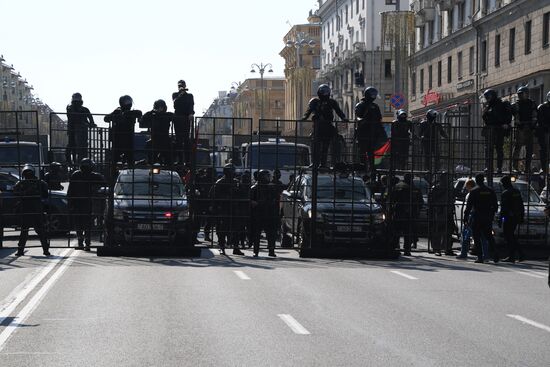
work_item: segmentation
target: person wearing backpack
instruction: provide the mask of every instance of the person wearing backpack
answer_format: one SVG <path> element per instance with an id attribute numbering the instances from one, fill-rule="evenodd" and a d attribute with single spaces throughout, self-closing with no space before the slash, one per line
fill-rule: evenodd
<path id="1" fill-rule="evenodd" d="M 512 162 L 514 171 L 519 172 L 519 156 L 521 148 L 525 145 L 526 151 L 526 157 L 524 169 L 524 173 L 530 173 L 531 163 L 533 151 L 534 135 L 537 105 L 533 100 L 529 98 L 529 90 L 527 86 L 522 86 L 517 91 L 518 100 L 512 106 L 515 119 L 515 124 L 516 132 L 512 157 Z"/>
<path id="2" fill-rule="evenodd" d="M 516 254 L 518 255 L 517 259 L 522 262 L 523 258 L 523 253 L 519 245 L 516 233 L 516 230 L 519 224 L 523 223 L 524 217 L 524 206 L 522 197 L 520 191 L 513 187 L 510 176 L 504 176 L 500 181 L 504 190 L 501 196 L 501 207 L 498 225 L 502 228 L 509 254 L 508 257 L 503 260 L 505 262 L 515 263 L 516 259 Z"/>
<path id="3" fill-rule="evenodd" d="M 493 172 L 493 154 L 496 149 L 497 163 L 497 174 L 502 173 L 502 169 L 504 157 L 504 137 L 509 134 L 510 126 L 513 116 L 511 106 L 509 102 L 504 102 L 498 97 L 496 92 L 492 89 L 488 89 L 482 94 L 486 101 L 483 111 L 482 116 L 485 125 L 482 131 L 482 135 L 485 139 L 485 148 L 486 170 Z"/>

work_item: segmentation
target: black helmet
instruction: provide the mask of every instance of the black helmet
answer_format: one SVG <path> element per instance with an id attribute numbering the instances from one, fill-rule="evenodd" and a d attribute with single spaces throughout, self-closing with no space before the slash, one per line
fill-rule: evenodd
<path id="1" fill-rule="evenodd" d="M 493 100 L 497 98 L 497 93 L 495 90 L 491 89 L 487 89 L 483 94 L 483 98 L 484 96 L 487 102 L 491 102 Z"/>
<path id="2" fill-rule="evenodd" d="M 230 176 L 234 175 L 235 171 L 235 168 L 233 164 L 231 163 L 227 163 L 223 168 L 223 174 L 226 176 Z"/>
<path id="3" fill-rule="evenodd" d="M 179 80 L 178 83 L 178 88 L 182 88 L 186 91 L 189 89 L 186 86 L 186 82 L 183 80 Z"/>
<path id="4" fill-rule="evenodd" d="M 35 172 L 34 170 L 34 166 L 31 164 L 27 163 L 27 165 L 26 163 L 21 171 L 21 174 L 24 178 L 25 176 L 25 174 L 29 172 L 34 176 Z"/>
<path id="5" fill-rule="evenodd" d="M 54 162 L 50 163 L 50 170 L 58 170 L 63 166 L 58 162 Z"/>
<path id="6" fill-rule="evenodd" d="M 365 89 L 363 93 L 363 94 L 365 98 L 370 98 L 371 100 L 375 100 L 378 96 L 378 90 L 375 88 L 371 86 L 370 86 L 366 88 Z"/>
<path id="7" fill-rule="evenodd" d="M 74 102 L 82 102 L 82 96 L 81 94 L 77 92 L 72 95 L 71 101 Z"/>
<path id="8" fill-rule="evenodd" d="M 508 187 L 512 185 L 512 181 L 510 176 L 503 176 L 500 181 L 503 187 Z"/>
<path id="9" fill-rule="evenodd" d="M 517 94 L 524 94 L 522 93 L 528 94 L 529 92 L 529 88 L 526 86 L 522 86 L 517 89 Z"/>
<path id="10" fill-rule="evenodd" d="M 279 169 L 275 169 L 273 174 L 274 178 L 279 179 L 281 178 L 281 173 Z"/>
<path id="11" fill-rule="evenodd" d="M 124 95 L 119 98 L 119 103 L 120 107 L 122 107 L 131 108 L 133 104 L 133 99 L 128 95 Z"/>
<path id="12" fill-rule="evenodd" d="M 403 109 L 401 109 L 397 111 L 396 115 L 398 118 L 402 117 L 400 118 L 405 118 L 405 120 L 408 116 L 407 111 Z"/>
<path id="13" fill-rule="evenodd" d="M 429 109 L 426 114 L 426 118 L 429 120 L 434 120 L 438 117 L 439 113 L 435 110 L 433 109 Z"/>
<path id="14" fill-rule="evenodd" d="M 262 183 L 269 183 L 270 179 L 270 172 L 267 170 L 263 169 L 259 171 L 258 176 L 258 181 Z"/>
<path id="15" fill-rule="evenodd" d="M 159 111 L 157 110 L 167 111 L 167 105 L 165 101 L 161 99 L 160 99 L 154 102 L 154 104 L 153 109 Z"/>
<path id="16" fill-rule="evenodd" d="M 317 93 L 318 97 L 330 97 L 331 93 L 331 89 L 327 84 L 323 84 L 319 86 Z"/>
<path id="17" fill-rule="evenodd" d="M 82 171 L 86 171 L 90 172 L 93 169 L 94 163 L 91 158 L 83 158 L 80 163 L 80 168 Z"/>

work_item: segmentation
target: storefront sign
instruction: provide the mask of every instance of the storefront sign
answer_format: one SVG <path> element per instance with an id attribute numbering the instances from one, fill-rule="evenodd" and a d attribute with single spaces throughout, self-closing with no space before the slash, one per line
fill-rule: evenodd
<path id="1" fill-rule="evenodd" d="M 422 103 L 425 107 L 429 105 L 430 104 L 439 104 L 441 100 L 441 95 L 436 92 L 435 92 L 430 89 L 427 92 L 422 98 Z"/>
<path id="2" fill-rule="evenodd" d="M 459 90 L 460 90 L 468 88 L 474 85 L 474 80 L 472 79 L 469 80 L 468 80 L 458 83 L 456 87 L 458 91 Z"/>

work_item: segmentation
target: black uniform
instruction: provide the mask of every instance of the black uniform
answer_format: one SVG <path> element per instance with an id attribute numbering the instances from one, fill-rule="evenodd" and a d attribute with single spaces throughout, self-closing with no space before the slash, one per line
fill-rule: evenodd
<path id="1" fill-rule="evenodd" d="M 541 166 L 544 173 L 548 173 L 548 152 L 550 129 L 550 102 L 547 101 L 537 107 L 537 118 L 536 133 L 540 148 L 540 156 Z"/>
<path id="2" fill-rule="evenodd" d="M 250 189 L 250 198 L 252 206 L 251 210 L 252 228 L 252 240 L 254 248 L 253 251 L 257 255 L 259 251 L 261 232 L 265 231 L 267 239 L 269 253 L 274 255 L 277 232 L 277 219 L 279 215 L 279 209 L 277 205 L 276 188 L 272 183 L 265 184 L 258 182 Z"/>
<path id="3" fill-rule="evenodd" d="M 44 180 L 47 184 L 49 190 L 55 190 L 60 191 L 64 189 L 65 188 L 61 185 L 62 179 L 62 178 L 59 172 L 51 172 L 53 171 L 46 173 L 44 176 Z"/>
<path id="4" fill-rule="evenodd" d="M 77 170 L 71 175 L 67 195 L 69 202 L 69 207 L 72 219 L 75 226 L 78 240 L 78 246 L 81 247 L 85 244 L 88 249 L 91 243 L 91 229 L 93 225 L 94 213 L 94 208 L 97 208 L 101 205 L 97 202 L 102 199 L 98 197 L 98 191 L 105 182 L 104 178 L 101 174 L 93 172 L 85 172 L 81 170 Z"/>
<path id="5" fill-rule="evenodd" d="M 482 117 L 485 125 L 482 131 L 482 134 L 485 138 L 485 148 L 486 168 L 493 172 L 493 153 L 496 149 L 497 161 L 497 168 L 498 172 L 502 172 L 504 153 L 503 147 L 504 143 L 504 138 L 509 129 L 512 118 L 512 114 L 511 107 L 508 102 L 504 102 L 499 98 L 495 98 L 492 102 L 485 106 L 483 110 Z"/>
<path id="6" fill-rule="evenodd" d="M 110 114 L 105 116 L 104 121 L 113 123 L 110 131 L 110 135 L 112 143 L 112 162 L 115 163 L 121 161 L 126 162 L 131 169 L 135 165 L 134 156 L 134 127 L 137 119 L 141 118 L 142 112 L 138 110 L 124 110 L 119 107 Z"/>
<path id="7" fill-rule="evenodd" d="M 313 158 L 315 166 L 327 166 L 328 153 L 331 142 L 337 135 L 337 130 L 333 123 L 334 119 L 334 112 L 343 120 L 346 120 L 346 116 L 340 108 L 337 102 L 330 97 L 324 98 L 317 97 L 310 100 L 308 108 L 303 117 L 303 120 L 307 120 L 311 114 L 312 115 L 313 125 L 313 133 L 314 147 Z M 337 157 L 333 157 L 333 159 L 338 159 Z"/>
<path id="8" fill-rule="evenodd" d="M 233 204 L 238 195 L 239 182 L 235 179 L 222 176 L 212 187 L 210 195 L 212 199 L 212 208 L 211 213 L 214 217 L 216 221 L 216 231 L 218 238 L 218 243 L 221 250 L 225 250 L 227 245 L 236 246 L 236 232 L 234 216 L 237 212 Z"/>
<path id="9" fill-rule="evenodd" d="M 44 202 L 48 197 L 48 185 L 43 181 L 36 178 L 32 179 L 23 179 L 17 182 L 13 190 L 14 195 L 19 199 L 16 210 L 17 214 L 20 215 L 21 225 L 20 237 L 18 243 L 19 253 L 22 253 L 25 247 L 30 226 L 34 229 L 40 240 L 44 253 L 48 253 L 49 248 L 49 244 L 47 240 L 44 225 L 45 220 L 44 215 Z"/>
<path id="10" fill-rule="evenodd" d="M 251 180 L 249 175 L 243 175 L 239 184 L 238 195 L 236 206 L 236 219 L 238 235 L 237 242 L 244 248 L 246 240 L 248 239 L 250 248 L 252 235 L 251 232 L 251 215 L 250 200 Z"/>
<path id="11" fill-rule="evenodd" d="M 525 146 L 526 150 L 525 172 L 530 172 L 531 163 L 533 151 L 533 141 L 535 125 L 535 121 L 537 108 L 536 103 L 530 99 L 525 99 L 523 100 L 519 100 L 512 105 L 515 118 L 515 125 L 516 129 L 515 134 L 514 147 L 512 156 L 513 162 L 513 168 L 517 171 L 519 167 L 519 156 L 522 146 Z"/>
<path id="12" fill-rule="evenodd" d="M 432 172 L 439 171 L 440 167 L 441 150 L 440 146 L 441 144 L 440 137 L 447 139 L 448 135 L 443 128 L 442 124 L 436 121 L 430 121 L 427 118 L 420 123 L 420 136 L 421 140 L 425 166 L 425 170 Z M 432 163 L 432 158 L 433 160 L 433 166 Z"/>
<path id="13" fill-rule="evenodd" d="M 88 139 L 88 135 L 89 127 L 95 126 L 94 120 L 89 109 L 79 104 L 71 104 L 66 107 L 67 115 L 67 124 L 68 144 L 66 150 L 66 159 L 69 164 L 80 162 L 83 158 L 87 157 Z"/>
<path id="14" fill-rule="evenodd" d="M 372 101 L 363 98 L 355 107 L 355 116 L 358 121 L 355 133 L 355 138 L 358 144 L 361 163 L 368 164 L 372 176 L 376 175 L 374 152 L 382 146 L 387 140 L 387 135 L 382 123 L 382 115 L 379 106 Z"/>
<path id="15" fill-rule="evenodd" d="M 170 138 L 170 125 L 174 118 L 174 114 L 170 112 L 160 112 L 153 110 L 144 114 L 140 122 L 140 127 L 149 129 L 151 135 L 149 161 L 152 163 L 159 163 L 165 165 L 171 165 L 173 161 L 171 153 L 172 147 L 172 142 Z"/>
<path id="16" fill-rule="evenodd" d="M 414 231 L 415 225 L 415 220 L 417 219 L 423 204 L 423 200 L 421 192 L 414 186 L 402 181 L 395 185 L 391 194 L 389 206 L 393 225 L 394 233 L 397 239 L 395 244 L 399 244 L 399 237 L 404 236 L 404 251 L 405 255 L 409 255 L 411 250 L 411 246 L 416 236 Z"/>
<path id="17" fill-rule="evenodd" d="M 478 259 L 483 260 L 489 255 L 482 253 L 483 245 L 481 239 L 483 237 L 489 246 L 488 250 L 493 252 L 493 258 L 495 262 L 499 260 L 499 257 L 492 231 L 492 224 L 495 214 L 498 209 L 498 204 L 497 197 L 494 191 L 485 185 L 478 185 L 469 193 L 464 214 L 464 218 L 471 218 L 471 226 L 473 233 L 474 242 L 478 251 Z"/>
<path id="18" fill-rule="evenodd" d="M 522 197 L 520 191 L 512 186 L 503 191 L 501 198 L 500 222 L 502 226 L 504 235 L 508 249 L 509 255 L 508 259 L 511 261 L 515 261 L 517 253 L 520 260 L 523 258 L 523 254 L 519 245 L 516 234 L 517 226 L 523 222 L 524 218 L 524 206 Z"/>
<path id="19" fill-rule="evenodd" d="M 449 185 L 442 183 L 433 187 L 428 195 L 428 210 L 430 237 L 430 241 L 434 251 L 439 254 L 444 250 L 446 254 L 452 255 L 452 236 L 454 228 L 454 195 Z"/>
<path id="20" fill-rule="evenodd" d="M 194 114 L 194 99 L 193 95 L 188 93 L 185 91 L 174 92 L 172 96 L 175 111 L 173 120 L 174 130 L 176 137 L 175 147 L 177 151 L 179 163 L 189 163 L 191 147 L 190 146 L 190 137 L 191 119 Z"/>
<path id="21" fill-rule="evenodd" d="M 397 119 L 392 122 L 391 129 L 391 156 L 393 163 L 393 168 L 401 170 L 405 169 L 407 164 L 409 154 L 410 140 L 412 129 L 412 122 L 406 119 Z"/>

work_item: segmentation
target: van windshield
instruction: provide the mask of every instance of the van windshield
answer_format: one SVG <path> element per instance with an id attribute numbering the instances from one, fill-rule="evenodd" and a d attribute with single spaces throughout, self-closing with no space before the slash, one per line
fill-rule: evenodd
<path id="1" fill-rule="evenodd" d="M 39 146 L 18 145 L 6 145 L 4 146 L 0 146 L 0 164 L 24 164 L 26 163 L 39 164 Z"/>
<path id="2" fill-rule="evenodd" d="M 308 166 L 310 165 L 309 149 L 305 146 L 281 145 L 264 144 L 260 143 L 259 145 L 255 145 L 249 146 L 247 151 L 249 168 L 254 170 L 259 169 L 266 169 L 273 170 L 279 168 L 291 167 Z"/>
<path id="3" fill-rule="evenodd" d="M 146 196 L 179 199 L 184 195 L 184 187 L 180 178 L 176 176 L 158 175 L 134 175 L 128 174 L 119 177 L 119 179 L 115 187 L 115 195 L 120 196 Z"/>

